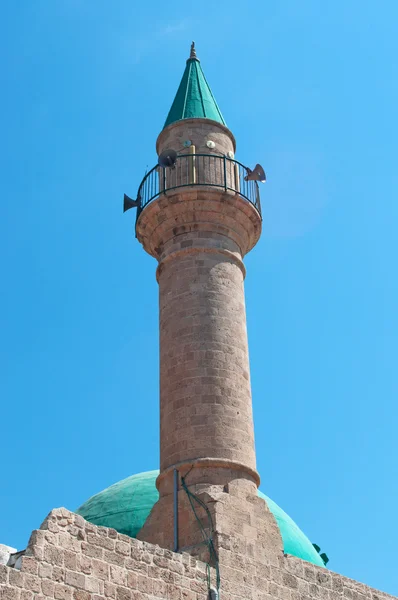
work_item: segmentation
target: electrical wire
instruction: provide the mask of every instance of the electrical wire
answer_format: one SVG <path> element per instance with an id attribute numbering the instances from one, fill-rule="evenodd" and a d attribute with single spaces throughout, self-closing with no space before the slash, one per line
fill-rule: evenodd
<path id="1" fill-rule="evenodd" d="M 185 477 L 181 477 L 181 483 L 182 487 L 186 493 L 192 510 L 197 521 L 204 540 L 208 548 L 210 557 L 210 561 L 213 560 L 216 573 L 216 582 L 217 590 L 220 590 L 220 581 L 219 560 L 218 555 L 213 542 L 214 526 L 212 516 L 206 504 L 196 495 L 189 490 L 185 482 L 186 475 Z M 194 501 L 201 507 L 204 509 L 208 519 L 208 528 L 210 531 L 210 535 L 207 533 L 205 528 L 195 509 Z M 210 591 L 211 583 L 211 579 L 210 562 L 206 563 L 207 567 L 207 578 L 208 588 Z"/>

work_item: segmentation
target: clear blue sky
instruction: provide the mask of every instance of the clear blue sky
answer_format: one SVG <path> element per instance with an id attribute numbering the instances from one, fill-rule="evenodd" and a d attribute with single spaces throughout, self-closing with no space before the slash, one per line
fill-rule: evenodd
<path id="1" fill-rule="evenodd" d="M 156 164 L 155 143 L 181 78 L 192 38 L 197 42 L 198 57 L 228 124 L 238 140 L 237 158 L 248 165 L 263 163 L 269 180 L 262 188 L 264 235 L 247 260 L 246 292 L 258 463 L 263 491 L 279 503 L 329 556 L 331 569 L 398 595 L 396 571 L 398 484 L 397 472 L 398 320 L 397 240 L 398 204 L 397 149 L 398 132 L 397 33 L 398 6 L 395 0 L 275 1 L 160 2 L 140 3 L 129 0 L 7 0 L 2 3 L 0 26 L 1 75 L 0 220 L 1 290 L 0 305 L 1 423 L 0 542 L 22 548 L 52 507 L 64 506 L 73 510 L 94 493 L 131 474 L 158 467 L 158 362 L 156 265 L 133 237 L 134 210 L 122 215 L 122 193 L 134 196 L 146 168 Z"/>

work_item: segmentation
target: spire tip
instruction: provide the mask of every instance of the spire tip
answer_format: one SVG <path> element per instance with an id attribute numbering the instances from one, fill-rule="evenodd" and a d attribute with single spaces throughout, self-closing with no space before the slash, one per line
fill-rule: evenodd
<path id="1" fill-rule="evenodd" d="M 196 51 L 195 46 L 195 42 L 193 41 L 191 45 L 190 54 L 190 59 L 197 59 Z"/>

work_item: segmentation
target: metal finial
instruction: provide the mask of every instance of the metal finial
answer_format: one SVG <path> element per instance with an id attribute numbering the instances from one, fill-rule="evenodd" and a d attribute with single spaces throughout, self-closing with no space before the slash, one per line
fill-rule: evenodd
<path id="1" fill-rule="evenodd" d="M 190 54 L 190 59 L 197 59 L 196 51 L 195 46 L 195 42 L 193 41 L 191 45 Z"/>

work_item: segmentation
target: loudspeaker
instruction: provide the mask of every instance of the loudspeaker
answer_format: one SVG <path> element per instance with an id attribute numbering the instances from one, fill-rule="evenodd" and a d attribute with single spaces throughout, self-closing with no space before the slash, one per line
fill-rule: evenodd
<path id="1" fill-rule="evenodd" d="M 123 212 L 125 212 L 134 207 L 138 207 L 139 205 L 139 201 L 137 200 L 133 200 L 125 194 L 124 193 Z"/>
<path id="2" fill-rule="evenodd" d="M 257 164 L 256 163 L 255 169 L 251 170 L 247 167 L 248 175 L 244 177 L 245 181 L 256 180 L 254 181 L 259 181 L 263 183 L 266 181 L 266 175 L 261 165 Z"/>
<path id="3" fill-rule="evenodd" d="M 171 149 L 166 149 L 168 150 L 165 150 L 159 155 L 158 160 L 158 164 L 162 167 L 172 167 L 174 166 L 177 159 L 177 153 L 175 150 Z"/>

